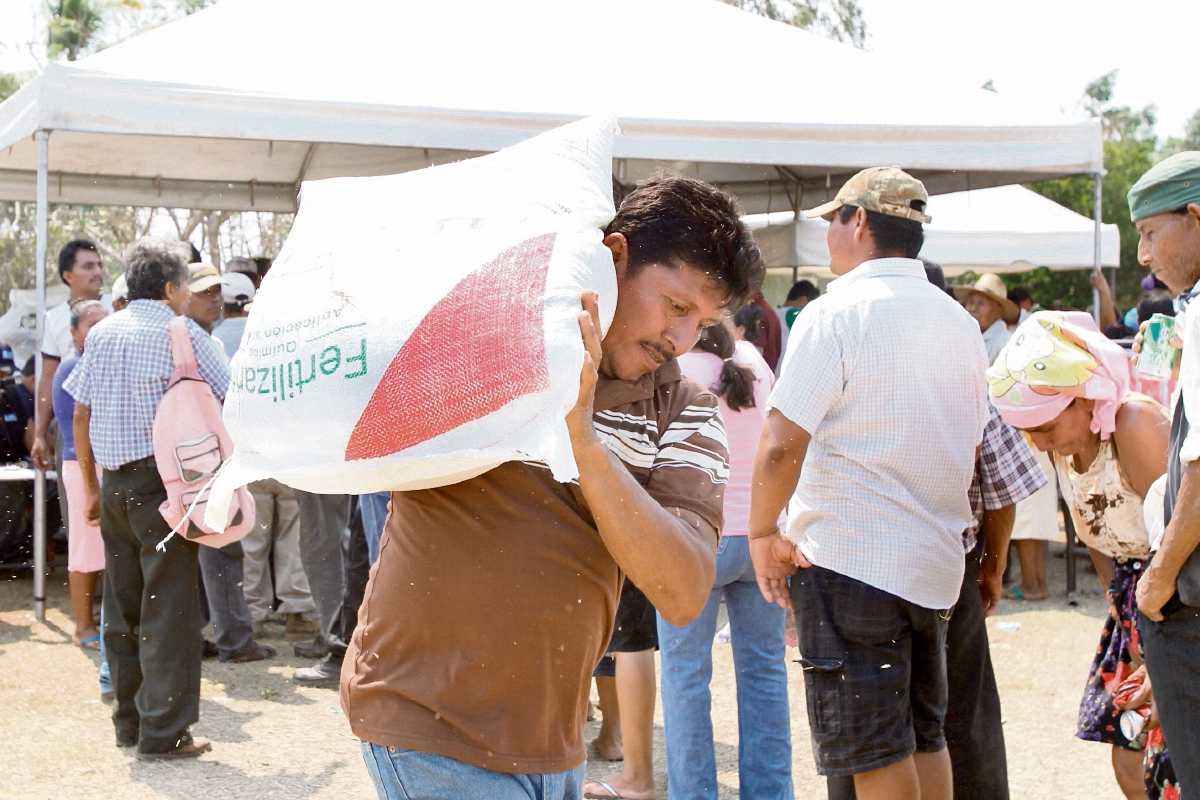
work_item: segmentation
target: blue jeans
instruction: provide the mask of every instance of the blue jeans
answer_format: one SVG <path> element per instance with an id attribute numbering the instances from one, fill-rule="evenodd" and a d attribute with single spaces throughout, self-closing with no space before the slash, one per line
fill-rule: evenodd
<path id="1" fill-rule="evenodd" d="M 725 598 L 731 629 L 737 691 L 739 727 L 739 796 L 745 800 L 775 800 L 793 797 L 789 704 L 783 635 L 785 610 L 764 600 L 756 581 L 746 536 L 722 537 L 717 549 L 715 584 L 705 608 L 695 621 L 680 629 L 658 618 L 665 742 L 669 800 L 716 800 L 718 794 L 711 713 L 712 650 L 721 598 Z"/>
<path id="2" fill-rule="evenodd" d="M 110 671 L 107 659 L 107 654 L 103 635 L 101 635 L 100 642 L 100 662 L 98 678 L 100 692 L 103 694 L 113 692 L 113 686 L 111 680 Z M 103 634 L 105 615 L 102 603 L 101 610 L 100 630 Z"/>
<path id="3" fill-rule="evenodd" d="M 390 500 L 390 492 L 377 492 L 359 496 L 359 507 L 368 549 L 369 562 L 372 566 L 378 558 L 382 534 L 388 511 L 388 504 Z"/>
<path id="4" fill-rule="evenodd" d="M 490 771 L 437 754 L 380 745 L 362 741 L 361 746 L 365 763 L 380 800 L 462 800 L 467 797 L 491 800 L 580 800 L 586 772 L 586 762 L 566 772 L 547 774 L 513 774 Z"/>

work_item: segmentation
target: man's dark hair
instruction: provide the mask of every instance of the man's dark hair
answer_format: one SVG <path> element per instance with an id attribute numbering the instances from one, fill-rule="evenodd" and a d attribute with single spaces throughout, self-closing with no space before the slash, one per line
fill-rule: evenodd
<path id="1" fill-rule="evenodd" d="M 1032 300 L 1032 296 L 1030 290 L 1024 286 L 1017 286 L 1008 290 L 1007 295 L 1008 300 L 1018 305 L 1027 300 Z"/>
<path id="2" fill-rule="evenodd" d="M 921 259 L 928 281 L 937 288 L 946 291 L 947 287 L 943 268 L 938 264 L 922 257 Z"/>
<path id="3" fill-rule="evenodd" d="M 748 304 L 741 307 L 734 315 L 733 320 L 735 325 L 744 329 L 744 336 L 747 341 L 751 341 L 757 338 L 760 327 L 765 319 L 762 309 L 753 304 Z"/>
<path id="4" fill-rule="evenodd" d="M 788 292 L 785 302 L 793 302 L 801 297 L 805 297 L 810 301 L 817 299 L 820 295 L 819 289 L 809 280 L 800 280 L 795 283 Z"/>
<path id="5" fill-rule="evenodd" d="M 128 285 L 130 302 L 138 299 L 161 300 L 167 283 L 183 286 L 188 280 L 188 259 L 190 254 L 186 245 L 182 242 L 154 237 L 145 237 L 126 248 L 123 256 L 126 266 L 126 278 Z"/>
<path id="6" fill-rule="evenodd" d="M 916 221 L 866 210 L 868 229 L 878 250 L 886 252 L 903 252 L 906 258 L 917 258 L 925 240 L 921 223 Z M 858 206 L 844 205 L 838 209 L 839 220 L 844 224 L 850 220 L 858 209 Z M 915 210 L 923 210 L 923 204 L 913 200 L 911 204 Z"/>
<path id="7" fill-rule="evenodd" d="M 616 215 L 605 230 L 605 234 L 620 233 L 626 237 L 629 249 L 629 267 L 632 273 L 649 264 L 659 264 L 674 268 L 686 265 L 706 273 L 725 290 L 723 306 L 737 309 L 759 291 L 766 271 L 750 229 L 740 219 L 740 206 L 731 194 L 702 181 L 678 176 L 657 176 L 642 183 L 626 197 Z"/>
<path id="8" fill-rule="evenodd" d="M 97 246 L 92 242 L 85 239 L 75 239 L 68 242 L 60 251 L 58 258 L 58 271 L 61 280 L 65 273 L 73 270 L 77 252 L 81 250 L 99 253 Z"/>
<path id="9" fill-rule="evenodd" d="M 1176 316 L 1173 299 L 1169 293 L 1161 290 L 1145 291 L 1139 301 L 1137 308 L 1138 319 L 1139 323 L 1150 319 L 1153 314 L 1158 313 L 1173 317 Z"/>

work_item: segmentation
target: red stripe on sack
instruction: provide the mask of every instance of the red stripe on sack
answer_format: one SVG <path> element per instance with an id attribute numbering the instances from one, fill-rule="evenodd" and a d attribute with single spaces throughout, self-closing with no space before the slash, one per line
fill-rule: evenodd
<path id="1" fill-rule="evenodd" d="M 550 388 L 544 341 L 543 304 L 547 275 L 556 235 L 551 233 L 529 239 L 507 250 L 466 277 L 431 308 L 401 348 L 381 378 L 352 433 L 345 451 L 345 461 L 383 457 L 405 450 L 496 411 L 521 396 Z"/>

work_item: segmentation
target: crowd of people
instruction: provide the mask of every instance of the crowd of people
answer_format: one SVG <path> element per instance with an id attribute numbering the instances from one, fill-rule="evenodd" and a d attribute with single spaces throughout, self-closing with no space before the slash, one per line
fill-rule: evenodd
<path id="1" fill-rule="evenodd" d="M 714 637 L 731 641 L 737 686 L 739 791 L 744 798 L 793 797 L 786 643 L 798 645 L 814 759 L 832 798 L 1008 798 L 1002 712 L 984 624 L 1003 598 L 1045 599 L 1045 540 L 1057 538 L 1059 494 L 1107 589 L 1111 608 L 1091 670 L 1080 664 L 1079 738 L 1111 744 L 1114 776 L 1124 796 L 1175 799 L 1200 789 L 1200 739 L 1191 727 L 1200 710 L 1200 439 L 1188 422 L 1200 418 L 1200 335 L 1184 313 L 1200 282 L 1200 153 L 1182 153 L 1157 164 L 1129 193 L 1130 211 L 1141 235 L 1138 259 L 1151 270 L 1146 296 L 1120 322 L 1102 277 L 1100 327 L 1087 313 L 1035 308 L 1029 293 L 986 274 L 970 285 L 948 287 L 940 266 L 920 259 L 928 196 L 922 183 L 896 167 L 863 170 L 808 216 L 827 219 L 832 284 L 797 281 L 778 310 L 762 299 L 763 261 L 732 195 L 701 181 L 663 175 L 629 193 L 604 232 L 619 287 L 614 319 L 602 338 L 595 295 L 582 297 L 579 325 L 586 351 L 577 403 L 565 416 L 580 478 L 559 484 L 539 462 L 511 462 L 449 487 L 358 496 L 301 492 L 272 479 L 251 484 L 257 522 L 246 539 L 217 548 L 175 536 L 158 508 L 167 495 L 153 455 L 153 419 L 178 358 L 168 327 L 182 316 L 199 376 L 220 399 L 268 263 L 240 260 L 221 273 L 185 243 L 145 237 L 125 251 L 123 274 L 106 296 L 98 248 L 81 238 L 62 248 L 58 270 L 71 298 L 45 315 L 44 372 L 30 398 L 24 440 L 37 468 L 58 472 L 77 645 L 100 651 L 99 691 L 112 705 L 116 742 L 148 760 L 195 757 L 212 746 L 189 731 L 198 718 L 202 658 L 243 664 L 276 656 L 261 640 L 273 627 L 307 637 L 294 651 L 316 663 L 293 673 L 296 683 L 336 688 L 379 798 L 654 798 L 653 729 L 659 652 L 669 798 L 717 798 L 710 688 Z M 1152 313 L 1180 314 L 1175 405 L 1147 395 L 1123 344 Z M 594 678 L 603 722 L 597 740 L 583 741 Z M 600 780 L 584 780 L 587 756 L 622 764 Z M 1020 559 L 1021 584 L 1004 588 L 1010 542 Z M 722 604 L 730 625 L 717 633 Z"/>

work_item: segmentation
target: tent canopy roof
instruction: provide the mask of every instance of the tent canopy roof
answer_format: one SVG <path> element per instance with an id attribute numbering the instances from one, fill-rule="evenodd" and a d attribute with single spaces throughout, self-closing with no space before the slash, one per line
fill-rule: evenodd
<path id="1" fill-rule="evenodd" d="M 499 149 L 569 120 L 593 113 L 616 113 L 626 134 L 616 144 L 615 178 L 627 186 L 663 167 L 725 185 L 738 194 L 749 213 L 815 205 L 860 167 L 896 162 L 924 179 L 933 193 L 1103 170 L 1099 124 L 1069 122 L 1057 111 L 1036 109 L 986 91 L 954 84 L 939 69 L 884 63 L 879 57 L 711 0 L 529 0 L 434 3 L 415 0 L 229 0 L 160 27 L 73 64 L 54 63 L 0 107 L 0 198 L 33 199 L 36 129 L 50 130 L 51 203 L 120 203 L 239 210 L 291 210 L 302 179 L 392 173 Z M 747 81 L 746 68 L 758 74 L 796 78 Z"/>
<path id="2" fill-rule="evenodd" d="M 926 227 L 922 256 L 941 265 L 949 278 L 968 272 L 1021 272 L 1044 266 L 1057 270 L 1092 268 L 1094 259 L 1095 222 L 1019 185 L 932 196 L 927 209 L 934 221 Z M 828 224 L 822 220 L 794 220 L 788 215 L 753 216 L 749 220 L 770 269 L 798 267 L 800 272 L 817 277 L 831 277 L 826 239 Z M 1101 236 L 1101 265 L 1114 268 L 1119 265 L 1120 243 L 1117 225 L 1104 224 Z"/>

